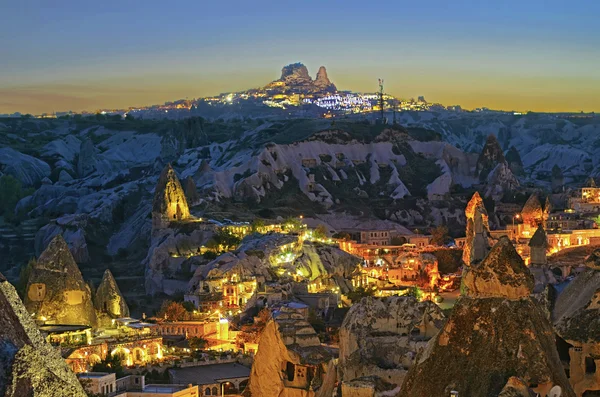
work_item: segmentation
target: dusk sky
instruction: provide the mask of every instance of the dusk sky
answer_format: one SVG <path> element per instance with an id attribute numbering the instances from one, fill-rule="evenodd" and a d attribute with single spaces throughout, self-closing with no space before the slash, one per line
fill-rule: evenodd
<path id="1" fill-rule="evenodd" d="M 150 1 L 0 0 L 0 113 L 74 111 L 147 105 L 185 98 L 193 98 L 256 87 L 278 78 L 282 67 L 289 63 L 304 62 L 313 78 L 319 66 L 326 66 L 330 78 L 339 89 L 372 92 L 377 89 L 377 78 L 385 78 L 386 92 L 404 98 L 424 96 L 428 101 L 471 108 L 485 106 L 496 109 L 547 111 L 600 111 L 600 0 L 538 0 L 468 1 L 464 0 L 394 1 L 282 1 L 240 0 Z"/>

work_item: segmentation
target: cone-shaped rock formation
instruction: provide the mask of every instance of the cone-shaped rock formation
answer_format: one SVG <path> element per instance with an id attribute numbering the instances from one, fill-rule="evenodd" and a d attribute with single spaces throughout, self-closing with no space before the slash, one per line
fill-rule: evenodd
<path id="1" fill-rule="evenodd" d="M 449 319 L 436 337 L 431 340 L 425 352 L 408 373 L 399 395 L 415 397 L 448 396 L 453 389 L 461 396 L 495 397 L 501 393 L 512 376 L 518 376 L 530 388 L 544 396 L 556 385 L 561 386 L 564 396 L 573 397 L 573 392 L 566 376 L 556 349 L 553 329 L 540 308 L 529 296 L 533 287 L 533 279 L 520 257 L 508 239 L 503 237 L 480 264 L 468 270 L 467 293 L 458 300 Z"/>
<path id="2" fill-rule="evenodd" d="M 180 182 L 173 168 L 168 164 L 161 173 L 155 189 L 152 211 L 153 229 L 161 229 L 167 227 L 170 222 L 188 219 L 190 215 L 188 204 Z"/>
<path id="3" fill-rule="evenodd" d="M 96 309 L 99 313 L 103 313 L 107 315 L 111 318 L 129 317 L 129 309 L 125 300 L 111 272 L 107 269 L 104 273 L 103 278 L 96 292 L 94 301 Z"/>
<path id="4" fill-rule="evenodd" d="M 65 241 L 61 235 L 57 235 L 50 243 L 32 267 L 27 287 L 25 299 L 25 305 L 28 311 L 33 314 L 36 319 L 56 324 L 66 324 L 94 326 L 97 322 L 90 289 L 83 279 L 82 275 Z"/>

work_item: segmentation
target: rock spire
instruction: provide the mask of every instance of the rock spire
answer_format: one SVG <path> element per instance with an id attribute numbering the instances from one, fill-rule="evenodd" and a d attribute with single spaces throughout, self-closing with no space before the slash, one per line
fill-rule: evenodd
<path id="1" fill-rule="evenodd" d="M 479 192 L 475 192 L 468 204 L 465 210 L 466 222 L 466 242 L 463 251 L 463 261 L 468 266 L 483 259 L 489 250 L 489 230 L 488 215 Z"/>
<path id="2" fill-rule="evenodd" d="M 96 292 L 94 301 L 96 310 L 100 313 L 108 315 L 111 319 L 130 316 L 129 309 L 125 300 L 110 270 L 108 268 L 104 273 L 102 280 Z"/>
<path id="3" fill-rule="evenodd" d="M 152 214 L 153 230 L 160 229 L 167 227 L 171 221 L 181 221 L 189 218 L 190 214 L 188 204 L 181 184 L 172 166 L 168 164 L 161 173 L 155 189 L 155 193 L 153 201 Z"/>

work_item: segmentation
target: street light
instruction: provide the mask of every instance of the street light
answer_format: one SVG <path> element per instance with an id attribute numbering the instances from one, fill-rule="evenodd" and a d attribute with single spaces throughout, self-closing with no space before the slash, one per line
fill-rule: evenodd
<path id="1" fill-rule="evenodd" d="M 515 234 L 516 234 L 515 231 L 515 219 L 520 219 L 520 213 L 519 215 L 518 213 L 513 216 L 513 231 L 512 229 L 513 235 L 513 240 L 516 241 Z"/>

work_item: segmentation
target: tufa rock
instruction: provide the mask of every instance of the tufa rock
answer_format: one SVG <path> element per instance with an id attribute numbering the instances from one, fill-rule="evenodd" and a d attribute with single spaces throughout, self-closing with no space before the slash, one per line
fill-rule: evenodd
<path id="1" fill-rule="evenodd" d="M 108 268 L 104 273 L 102 280 L 96 292 L 94 302 L 96 310 L 100 313 L 106 314 L 112 319 L 125 317 L 129 317 L 130 313 L 126 302 L 110 270 Z"/>
<path id="2" fill-rule="evenodd" d="M 600 270 L 600 249 L 596 249 L 585 259 L 584 264 L 586 267 L 595 270 Z"/>
<path id="3" fill-rule="evenodd" d="M 522 160 L 519 153 L 515 147 L 511 146 L 507 152 L 505 158 L 508 165 L 510 169 L 514 175 L 522 176 L 524 173 L 524 169 L 523 165 Z"/>
<path id="4" fill-rule="evenodd" d="M 552 167 L 551 174 L 551 188 L 553 193 L 559 193 L 563 191 L 564 185 L 564 177 L 561 168 L 556 164 Z"/>
<path id="5" fill-rule="evenodd" d="M 478 158 L 476 165 L 476 176 L 479 177 L 480 181 L 485 181 L 488 175 L 498 164 L 506 162 L 502 149 L 495 135 L 491 134 L 487 138 L 486 142 Z"/>
<path id="6" fill-rule="evenodd" d="M 25 301 L 25 306 L 30 313 L 36 318 L 48 323 L 95 326 L 96 322 L 96 316 L 93 306 L 90 288 L 85 282 L 64 239 L 61 235 L 56 235 L 32 267 L 27 286 Z"/>
<path id="7" fill-rule="evenodd" d="M 521 212 L 523 223 L 528 225 L 531 227 L 536 227 L 543 223 L 544 219 L 544 212 L 541 203 L 537 194 L 532 194 L 528 199 L 525 204 Z"/>
<path id="8" fill-rule="evenodd" d="M 153 230 L 165 228 L 173 221 L 181 221 L 189 218 L 190 214 L 189 209 L 185 195 L 179 180 L 175 172 L 169 163 L 161 173 L 155 189 L 152 210 L 152 214 Z"/>
<path id="9" fill-rule="evenodd" d="M 296 63 L 287 65 L 282 68 L 281 76 L 280 80 L 284 82 L 289 85 L 296 85 L 308 83 L 312 83 L 312 80 L 305 65 L 301 63 Z"/>
<path id="10" fill-rule="evenodd" d="M 85 397 L 85 392 L 74 374 L 69 368 L 57 350 L 47 343 L 42 336 L 30 315 L 19 298 L 13 286 L 0 273 L 0 340 L 0 395 L 8 397 L 60 397 L 64 396 Z"/>
<path id="11" fill-rule="evenodd" d="M 553 329 L 538 305 L 528 296 L 533 286 L 533 279 L 507 238 L 502 238 L 482 263 L 468 270 L 466 283 L 469 287 L 467 293 L 459 298 L 450 317 L 438 335 L 430 341 L 427 348 L 407 374 L 399 396 L 423 397 L 448 396 L 452 390 L 457 391 L 459 396 L 498 396 L 504 390 L 511 377 L 516 376 L 523 380 L 525 385 L 544 396 L 555 386 L 562 388 L 564 397 L 575 396 L 566 376 L 556 348 Z"/>
<path id="12" fill-rule="evenodd" d="M 427 345 L 427 341 L 437 334 L 446 319 L 438 305 L 429 301 L 419 302 L 413 297 L 396 296 L 383 299 L 368 297 L 353 305 L 345 317 L 340 329 L 338 378 L 349 387 L 351 383 L 355 383 L 353 388 L 366 382 L 354 382 L 357 378 L 370 377 L 391 384 L 393 388 L 401 386 L 408 369 L 412 366 L 414 359 Z"/>
<path id="13" fill-rule="evenodd" d="M 515 249 L 508 237 L 503 236 L 491 250 L 482 262 L 473 266 L 467 270 L 463 277 L 463 286 L 465 290 L 465 296 L 473 298 L 503 298 L 515 300 L 528 297 L 532 292 L 534 285 L 534 278 L 525 265 L 521 257 Z"/>
<path id="14" fill-rule="evenodd" d="M 546 234 L 542 225 L 540 225 L 530 240 L 528 244 L 530 248 L 530 263 L 533 265 L 545 265 L 547 262 L 546 252 L 548 247 L 548 243 Z"/>
<path id="15" fill-rule="evenodd" d="M 315 87 L 322 91 L 331 91 L 335 92 L 337 89 L 335 85 L 329 80 L 325 66 L 321 66 L 318 71 L 316 78 L 314 82 Z"/>
<path id="16" fill-rule="evenodd" d="M 83 178 L 93 173 L 96 169 L 97 161 L 95 149 L 94 145 L 89 137 L 81 143 L 78 160 L 77 167 L 77 172 L 79 177 Z"/>
<path id="17" fill-rule="evenodd" d="M 488 215 L 482 200 L 478 192 L 475 192 L 468 204 L 465 210 L 466 224 L 466 242 L 463 251 L 463 261 L 468 266 L 483 259 L 489 250 L 489 230 Z"/>
<path id="18" fill-rule="evenodd" d="M 535 397 L 535 393 L 532 392 L 527 385 L 523 380 L 517 377 L 510 377 L 505 386 L 502 390 L 498 397 Z"/>
<path id="19" fill-rule="evenodd" d="M 184 189 L 186 198 L 188 203 L 193 206 L 199 204 L 201 200 L 197 190 L 196 184 L 191 176 L 188 176 L 185 181 L 185 185 Z"/>
<path id="20" fill-rule="evenodd" d="M 498 164 L 487 176 L 486 188 L 484 196 L 486 197 L 490 197 L 497 201 L 501 200 L 501 199 L 506 192 L 514 191 L 516 189 L 520 186 L 519 182 L 505 162 Z"/>
<path id="21" fill-rule="evenodd" d="M 258 397 L 267 396 L 290 397 L 330 397 L 335 387 L 335 369 L 333 363 L 333 356 L 327 348 L 321 345 L 320 341 L 313 327 L 304 319 L 303 315 L 292 310 L 283 308 L 275 320 L 270 320 L 261 334 L 257 352 L 252 367 L 248 385 L 242 395 Z"/>
<path id="22" fill-rule="evenodd" d="M 36 158 L 17 151 L 8 147 L 0 148 L 0 169 L 2 170 L 2 174 L 10 175 L 17 179 L 25 186 L 31 186 L 35 185 L 51 174 L 51 167 L 45 162 Z"/>

